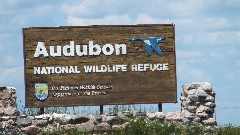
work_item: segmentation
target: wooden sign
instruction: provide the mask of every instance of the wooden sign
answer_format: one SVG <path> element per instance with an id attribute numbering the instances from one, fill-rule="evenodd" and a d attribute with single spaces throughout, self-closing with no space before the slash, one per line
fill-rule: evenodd
<path id="1" fill-rule="evenodd" d="M 162 103 L 177 103 L 175 43 L 175 28 L 173 24 L 156 25 L 119 25 L 101 26 L 55 27 L 23 28 L 24 48 L 24 58 L 26 107 L 33 107 L 78 106 L 83 105 L 106 105 L 129 104 Z"/>

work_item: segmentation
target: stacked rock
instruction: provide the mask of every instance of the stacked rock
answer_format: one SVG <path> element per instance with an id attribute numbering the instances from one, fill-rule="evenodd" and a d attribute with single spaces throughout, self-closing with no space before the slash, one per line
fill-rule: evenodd
<path id="1" fill-rule="evenodd" d="M 212 87 L 211 83 L 205 82 L 194 82 L 192 83 L 183 85 L 183 92 L 181 95 L 181 99 L 182 103 L 181 105 L 182 113 L 186 114 L 188 115 L 184 118 L 187 118 L 189 123 L 200 123 L 204 125 L 215 125 L 217 124 L 214 118 L 214 108 L 216 107 L 215 100 L 215 93 L 212 89 Z"/>
<path id="2" fill-rule="evenodd" d="M 16 100 L 16 89 L 12 87 L 1 87 L 0 85 L 0 134 L 3 133 L 16 133 L 20 130 L 19 129 L 17 126 L 15 120 L 16 122 L 17 117 L 19 114 L 17 107 Z"/>
<path id="3" fill-rule="evenodd" d="M 16 92 L 14 87 L 0 87 L 0 116 L 12 116 L 18 114 L 18 112 L 16 102 Z"/>

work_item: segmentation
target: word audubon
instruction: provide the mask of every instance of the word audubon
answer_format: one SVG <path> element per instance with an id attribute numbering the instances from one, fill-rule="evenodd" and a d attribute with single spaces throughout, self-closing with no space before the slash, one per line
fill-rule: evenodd
<path id="1" fill-rule="evenodd" d="M 38 57 L 41 55 L 45 56 L 43 57 L 48 57 L 50 56 L 55 57 L 59 56 L 58 57 L 62 56 L 62 54 L 67 57 L 68 56 L 75 56 L 94 55 L 99 55 L 102 53 L 106 55 L 111 55 L 115 52 L 116 55 L 125 54 L 127 54 L 127 51 L 126 44 L 115 44 L 115 46 L 114 46 L 111 44 L 105 44 L 101 49 L 101 46 L 97 44 L 93 44 L 93 41 L 89 41 L 89 45 L 74 45 L 74 41 L 70 41 L 70 45 L 64 45 L 63 47 L 58 45 L 56 46 L 50 46 L 49 51 L 50 49 L 50 54 L 47 50 L 44 42 L 38 42 L 34 55 L 34 57 Z M 56 49 L 56 53 L 55 51 Z"/>

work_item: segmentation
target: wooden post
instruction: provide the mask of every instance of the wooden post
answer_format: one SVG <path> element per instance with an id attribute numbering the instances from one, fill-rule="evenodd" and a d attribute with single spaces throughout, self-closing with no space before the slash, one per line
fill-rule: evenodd
<path id="1" fill-rule="evenodd" d="M 158 106 L 158 111 L 161 112 L 162 112 L 162 103 L 159 103 Z"/>
<path id="2" fill-rule="evenodd" d="M 100 114 L 103 114 L 103 107 L 104 106 L 100 105 Z"/>
<path id="3" fill-rule="evenodd" d="M 39 115 L 40 115 L 44 114 L 44 108 L 39 108 Z"/>

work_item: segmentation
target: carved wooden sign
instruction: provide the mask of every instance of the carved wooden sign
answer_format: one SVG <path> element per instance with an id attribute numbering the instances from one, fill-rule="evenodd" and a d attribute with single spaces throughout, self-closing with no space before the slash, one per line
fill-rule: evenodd
<path id="1" fill-rule="evenodd" d="M 23 28 L 24 48 L 25 89 L 26 103 L 26 107 L 43 107 L 66 106 L 97 105 L 135 104 L 177 102 L 176 73 L 175 42 L 175 28 L 173 24 L 155 25 L 118 25 L 102 26 L 54 27 Z"/>

